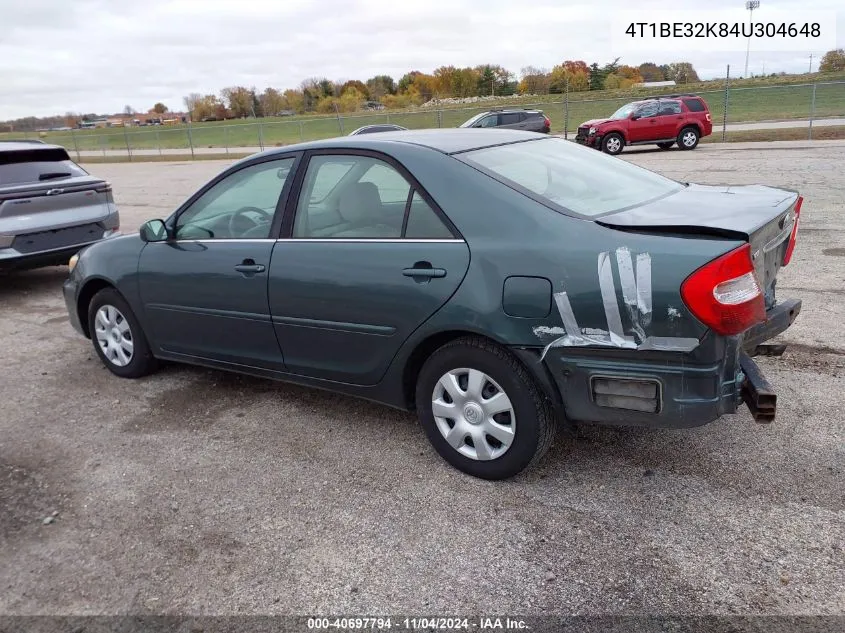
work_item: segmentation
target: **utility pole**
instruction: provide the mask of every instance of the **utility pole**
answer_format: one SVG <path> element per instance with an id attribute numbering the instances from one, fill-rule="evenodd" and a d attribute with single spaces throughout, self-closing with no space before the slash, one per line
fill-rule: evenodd
<path id="1" fill-rule="evenodd" d="M 753 11 L 760 7 L 760 0 L 748 0 L 745 4 L 746 9 L 749 11 L 749 22 L 752 32 L 749 34 L 746 57 L 744 78 L 748 79 L 748 71 L 750 48 L 751 38 L 753 34 Z"/>
<path id="2" fill-rule="evenodd" d="M 813 54 L 811 53 L 809 57 L 810 61 L 809 62 L 809 73 L 812 73 L 812 68 Z"/>

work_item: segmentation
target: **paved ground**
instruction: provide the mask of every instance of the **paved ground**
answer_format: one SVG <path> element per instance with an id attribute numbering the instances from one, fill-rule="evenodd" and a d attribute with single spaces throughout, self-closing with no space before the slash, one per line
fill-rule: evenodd
<path id="1" fill-rule="evenodd" d="M 726 126 L 727 132 L 770 129 L 801 128 L 809 128 L 809 120 L 790 120 L 786 121 L 768 121 L 752 123 L 733 123 Z M 192 150 L 198 155 L 206 155 L 247 154 L 262 151 L 261 147 L 254 146 L 250 147 L 196 147 Z M 188 147 L 180 149 L 132 149 L 132 156 L 183 156 L 191 151 Z M 99 150 L 81 151 L 77 154 L 83 157 L 106 156 L 126 156 L 128 152 L 124 149 L 118 150 Z M 812 127 L 823 127 L 845 125 L 845 118 L 814 119 Z M 714 121 L 714 135 L 721 133 L 722 127 L 721 121 Z M 76 155 L 71 145 L 68 149 Z M 571 130 L 571 134 L 575 135 L 575 130 Z"/>
<path id="2" fill-rule="evenodd" d="M 115 378 L 99 364 L 89 343 L 72 333 L 60 295 L 65 270 L 47 269 L 0 280 L 0 614 L 195 613 L 606 613 L 832 614 L 845 612 L 845 426 L 842 394 L 845 387 L 845 285 L 845 174 L 845 142 L 821 142 L 760 149 L 740 144 L 702 147 L 694 152 L 629 152 L 624 157 L 677 178 L 716 183 L 767 183 L 799 188 L 806 196 L 797 258 L 780 275 L 781 296 L 803 296 L 805 309 L 785 339 L 793 344 L 783 358 L 760 361 L 781 397 L 777 422 L 758 427 L 745 410 L 703 428 L 677 432 L 583 427 L 576 438 L 560 440 L 538 467 L 504 484 L 474 480 L 450 468 L 430 449 L 413 417 L 370 404 L 311 390 L 186 367 L 172 367 L 139 382 Z M 126 230 L 135 230 L 142 220 L 164 215 L 224 165 L 220 162 L 92 166 L 113 183 Z"/>

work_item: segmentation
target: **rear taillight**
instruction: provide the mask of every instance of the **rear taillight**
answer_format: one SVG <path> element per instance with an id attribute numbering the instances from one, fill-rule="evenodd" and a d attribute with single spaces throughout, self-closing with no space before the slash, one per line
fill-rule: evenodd
<path id="1" fill-rule="evenodd" d="M 108 193 L 112 192 L 112 188 L 110 183 L 106 182 L 100 184 L 95 187 L 95 191 L 101 193 Z"/>
<path id="2" fill-rule="evenodd" d="M 691 274 L 681 285 L 681 295 L 685 304 L 695 317 L 720 335 L 735 335 L 766 319 L 764 299 L 753 265 L 750 245 L 746 244 L 708 263 Z"/>
<path id="3" fill-rule="evenodd" d="M 705 114 L 706 119 L 708 122 L 712 122 L 712 118 L 710 113 L 709 112 Z"/>
<path id="4" fill-rule="evenodd" d="M 787 247 L 784 256 L 782 265 L 786 266 L 791 260 L 796 243 L 800 217 L 800 213 L 803 201 L 803 197 L 799 196 L 795 204 L 794 209 L 795 215 L 794 222 Z"/>
<path id="5" fill-rule="evenodd" d="M 545 125 L 545 126 L 550 127 L 550 118 L 547 116 L 544 117 Z"/>

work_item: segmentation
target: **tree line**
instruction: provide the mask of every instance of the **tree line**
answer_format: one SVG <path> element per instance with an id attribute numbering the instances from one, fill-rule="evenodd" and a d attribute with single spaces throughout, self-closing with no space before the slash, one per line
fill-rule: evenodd
<path id="1" fill-rule="evenodd" d="M 332 80 L 316 77 L 303 81 L 299 87 L 281 90 L 269 86 L 262 92 L 243 86 L 226 87 L 218 95 L 193 93 L 184 97 L 184 105 L 194 121 L 231 118 L 270 116 L 285 114 L 352 112 L 368 107 L 400 108 L 423 104 L 431 99 L 544 94 L 627 88 L 642 82 L 673 80 L 680 84 L 701 81 L 690 62 L 664 64 L 644 63 L 637 67 L 619 64 L 617 59 L 600 67 L 597 62 L 590 65 L 581 60 L 568 60 L 549 69 L 530 66 L 521 69 L 520 78 L 500 65 L 488 64 L 470 67 L 441 66 L 429 74 L 414 70 L 405 74 L 397 82 L 390 75 L 378 75 L 365 80 Z"/>

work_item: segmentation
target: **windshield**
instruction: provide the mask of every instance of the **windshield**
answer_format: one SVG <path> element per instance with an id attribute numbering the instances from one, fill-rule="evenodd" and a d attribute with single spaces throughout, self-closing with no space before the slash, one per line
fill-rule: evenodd
<path id="1" fill-rule="evenodd" d="M 490 113 L 488 112 L 483 112 L 474 116 L 459 126 L 463 128 L 469 127 L 476 122 L 481 118 Z"/>
<path id="2" fill-rule="evenodd" d="M 620 108 L 609 117 L 612 120 L 616 120 L 625 119 L 629 117 L 637 107 L 638 103 L 630 103 L 625 105 Z"/>
<path id="3" fill-rule="evenodd" d="M 486 170 L 492 176 L 506 184 L 515 185 L 544 203 L 550 203 L 561 210 L 591 217 L 646 203 L 682 189 L 682 184 L 618 158 L 556 138 L 491 147 L 460 154 L 460 159 Z"/>

